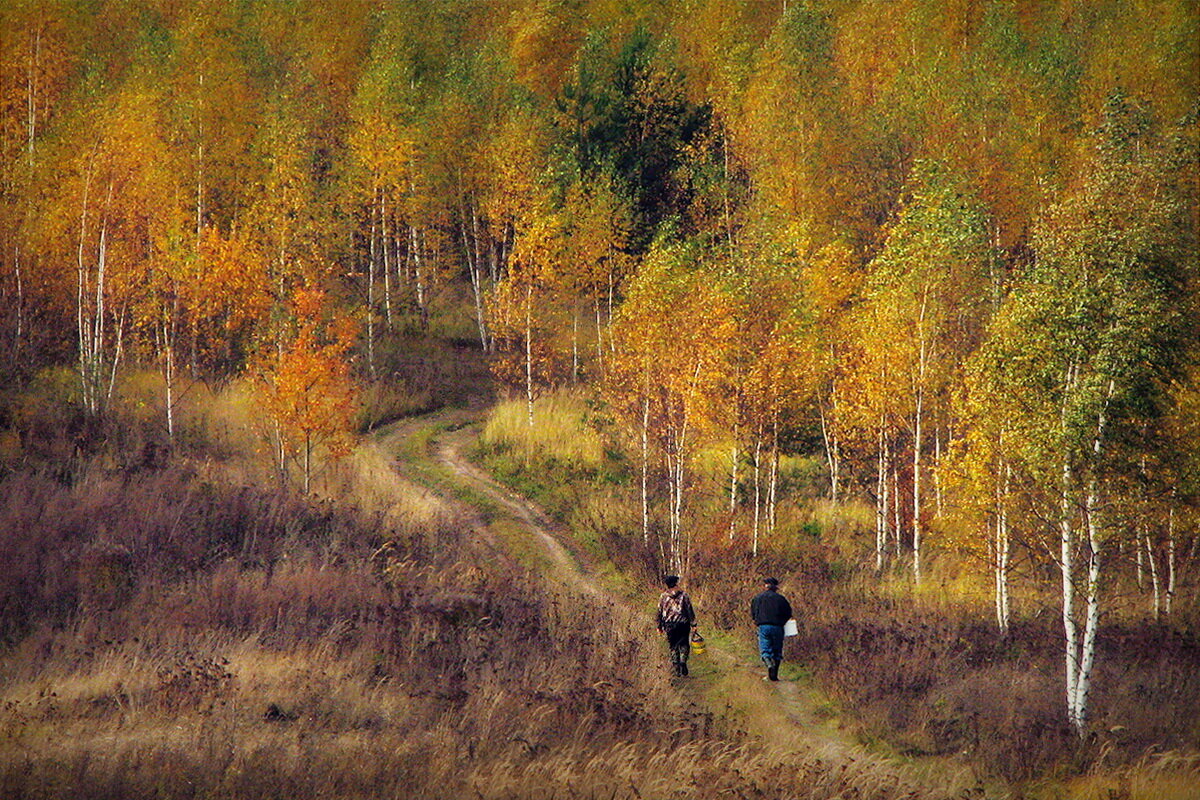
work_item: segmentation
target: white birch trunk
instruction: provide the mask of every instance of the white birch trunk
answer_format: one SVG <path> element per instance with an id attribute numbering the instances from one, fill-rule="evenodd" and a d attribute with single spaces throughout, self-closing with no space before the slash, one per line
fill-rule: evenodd
<path id="1" fill-rule="evenodd" d="M 176 369 L 175 364 L 175 345 L 177 334 L 177 324 L 178 302 L 175 291 L 172 295 L 170 302 L 164 305 L 165 319 L 162 327 L 166 408 L 166 419 L 169 442 L 174 443 L 174 394 Z"/>
<path id="2" fill-rule="evenodd" d="M 116 339 L 107 388 L 105 394 L 105 406 L 110 403 L 114 394 L 118 368 L 123 354 L 123 336 L 126 320 L 126 309 L 122 308 L 117 321 L 115 334 Z"/>
<path id="3" fill-rule="evenodd" d="M 606 317 L 610 322 L 613 318 L 614 298 L 615 291 L 614 278 L 611 267 L 608 270 L 607 316 Z M 609 336 L 609 352 L 615 356 L 616 352 L 616 344 L 613 338 Z"/>
<path id="4" fill-rule="evenodd" d="M 649 539 L 649 512 L 648 479 L 649 454 L 648 441 L 648 432 L 650 401 L 647 389 L 642 398 L 641 453 L 642 457 L 641 470 L 641 493 L 642 515 L 643 543 L 648 545 Z"/>
<path id="5" fill-rule="evenodd" d="M 287 483 L 288 475 L 286 451 L 286 446 L 281 421 L 275 420 L 273 424 L 274 435 L 273 440 L 273 451 L 278 472 L 278 476 L 281 486 Z"/>
<path id="6" fill-rule="evenodd" d="M 877 573 L 882 572 L 884 564 L 884 557 L 887 541 L 887 465 L 885 457 L 884 426 L 881 419 L 879 430 L 877 464 L 876 507 L 875 568 Z"/>
<path id="7" fill-rule="evenodd" d="M 305 495 L 310 494 L 311 482 L 311 459 L 312 447 L 311 436 L 306 434 L 303 452 L 303 487 Z"/>
<path id="8" fill-rule="evenodd" d="M 682 547 L 680 563 L 680 571 L 685 571 L 691 557 L 691 534 L 690 529 L 685 536 L 682 524 L 682 512 L 686 488 L 686 435 L 688 430 L 686 410 L 685 409 L 683 431 L 677 461 L 677 486 L 675 515 L 678 534 L 680 538 Z"/>
<path id="9" fill-rule="evenodd" d="M 1064 455 L 1060 492 L 1060 562 L 1062 605 L 1062 616 L 1065 644 L 1066 696 L 1068 720 L 1077 731 L 1082 727 L 1076 704 L 1077 694 L 1077 630 L 1074 615 L 1074 530 L 1072 525 L 1069 492 L 1072 473 Z"/>
<path id="10" fill-rule="evenodd" d="M 391 281 L 391 271 L 389 255 L 390 243 L 386 202 L 386 191 L 381 189 L 381 232 L 384 292 L 384 300 L 385 320 L 388 331 L 393 330 L 392 290 Z"/>
<path id="11" fill-rule="evenodd" d="M 427 318 L 427 313 L 425 291 L 425 277 L 422 262 L 422 254 L 418 235 L 415 227 L 410 225 L 410 237 L 413 257 L 414 281 L 418 307 L 423 323 Z"/>
<path id="12" fill-rule="evenodd" d="M 174 384 L 174 370 L 173 347 L 168 343 L 165 350 L 166 394 L 166 418 L 168 434 L 168 440 L 173 443 L 174 439 L 174 416 L 173 412 L 174 400 L 173 386 Z"/>
<path id="13" fill-rule="evenodd" d="M 88 173 L 85 177 L 80 219 L 80 230 L 77 253 L 76 317 L 79 358 L 79 374 L 84 404 L 89 411 L 93 411 L 93 406 L 88 388 L 90 384 L 88 377 L 89 372 L 91 339 L 88 332 L 90 328 L 90 317 L 87 307 L 87 299 L 90 295 L 90 282 L 84 256 L 87 231 L 87 203 L 90 186 L 91 170 L 89 165 Z"/>
<path id="14" fill-rule="evenodd" d="M 1169 510 L 1168 516 L 1167 539 L 1167 583 L 1165 601 L 1165 613 L 1169 616 L 1172 610 L 1176 586 L 1176 553 L 1175 530 L 1175 511 L 1174 507 L 1175 495 L 1176 490 L 1172 489 L 1172 506 Z"/>
<path id="15" fill-rule="evenodd" d="M 84 404 L 89 413 L 94 415 L 100 412 L 103 380 L 104 326 L 104 300 L 107 250 L 106 241 L 107 224 L 102 221 L 97 252 L 96 282 L 92 285 L 82 260 L 80 264 L 80 285 L 79 314 L 81 342 L 80 353 L 80 371 Z"/>
<path id="16" fill-rule="evenodd" d="M 1007 505 L 1006 501 L 1011 470 L 1006 464 L 1003 468 L 1004 477 L 998 487 L 995 524 L 995 607 L 999 629 L 1003 635 L 1008 635 L 1010 627 L 1009 576 L 1009 565 L 1011 548 L 1008 528 Z"/>
<path id="17" fill-rule="evenodd" d="M 728 536 L 729 543 L 733 544 L 735 529 L 738 482 L 738 461 L 739 457 L 738 434 L 738 426 L 735 419 L 733 434 L 733 442 L 731 450 L 731 461 L 729 501 L 729 514 L 730 518 Z"/>
<path id="18" fill-rule="evenodd" d="M 20 259 L 20 247 L 18 243 L 14 248 L 14 264 L 16 299 L 16 317 L 15 328 L 14 351 L 19 354 L 21 350 L 24 331 L 24 306 L 23 277 Z"/>
<path id="19" fill-rule="evenodd" d="M 1086 601 L 1083 638 L 1079 640 L 1077 626 L 1073 616 L 1073 562 L 1067 544 L 1068 534 L 1063 534 L 1064 620 L 1067 648 L 1067 688 L 1068 716 L 1078 735 L 1082 736 L 1085 732 L 1089 709 L 1090 679 L 1095 660 L 1095 644 L 1099 621 L 1099 595 L 1101 572 L 1101 533 L 1098 479 L 1092 474 L 1085 495 L 1084 517 L 1087 533 L 1088 554 L 1086 588 Z M 1093 469 L 1097 468 L 1100 460 L 1106 423 L 1107 404 L 1113 395 L 1114 383 L 1110 381 L 1106 398 L 1098 415 L 1096 433 L 1092 443 Z M 1068 495 L 1071 479 L 1071 472 L 1064 455 L 1063 478 L 1063 523 L 1065 531 L 1070 529 Z M 1068 389 L 1073 388 L 1074 378 L 1069 376 Z M 1074 368 L 1068 375 L 1074 376 Z"/>
<path id="20" fill-rule="evenodd" d="M 832 429 L 832 425 L 822 403 L 817 404 L 823 440 L 830 476 L 830 483 L 831 501 L 836 505 L 839 495 L 839 486 L 840 456 L 836 434 Z"/>
<path id="21" fill-rule="evenodd" d="M 603 332 L 601 314 L 601 305 L 600 296 L 597 294 L 594 299 L 595 329 L 596 342 L 595 340 L 598 371 L 602 380 L 604 375 L 604 359 Z"/>
<path id="22" fill-rule="evenodd" d="M 367 352 L 368 372 L 370 377 L 373 381 L 376 373 L 375 366 L 375 282 L 378 242 L 376 219 L 378 189 L 373 191 L 370 213 L 368 260 L 368 283 L 366 315 L 367 319 Z"/>
<path id="23" fill-rule="evenodd" d="M 668 477 L 669 503 L 668 525 L 671 556 L 671 562 L 674 568 L 682 570 L 690 555 L 685 549 L 682 534 L 682 516 L 683 500 L 686 489 L 686 470 L 687 448 L 690 426 L 687 402 L 680 398 L 669 402 L 666 410 L 667 428 L 667 444 L 665 455 Z M 675 402 L 679 403 L 679 412 L 677 417 L 671 413 Z M 697 375 L 700 368 L 697 364 Z"/>
<path id="24" fill-rule="evenodd" d="M 920 510 L 921 512 L 922 444 L 923 390 L 919 383 L 916 393 L 916 404 L 914 426 L 912 491 L 913 495 L 912 521 L 913 563 L 914 580 L 919 585 L 922 577 L 921 568 L 922 524 Z"/>
<path id="25" fill-rule="evenodd" d="M 471 211 L 472 229 L 474 241 L 474 247 L 468 237 L 465 218 L 461 224 L 462 240 L 468 264 L 468 270 L 471 283 L 476 314 L 477 326 L 482 348 L 486 353 L 489 349 L 488 344 L 488 335 L 483 297 L 483 281 L 482 266 L 479 259 L 476 211 L 472 205 Z"/>
<path id="26" fill-rule="evenodd" d="M 941 518 L 943 511 L 941 470 L 942 450 L 942 438 L 940 428 L 938 427 L 935 413 L 934 430 L 934 439 L 935 451 L 934 455 L 933 476 L 935 500 L 935 517 Z"/>
<path id="27" fill-rule="evenodd" d="M 760 469 L 761 435 L 756 430 L 753 458 L 754 492 L 754 507 L 752 533 L 752 555 L 757 557 L 758 551 L 760 516 Z"/>
<path id="28" fill-rule="evenodd" d="M 677 560 L 677 567 L 682 571 L 685 555 L 682 539 L 682 513 L 684 490 L 686 455 L 686 444 L 688 429 L 687 407 L 681 400 L 681 419 L 678 434 L 675 440 L 674 474 L 672 482 L 674 486 L 674 493 L 672 513 L 672 531 Z"/>
<path id="29" fill-rule="evenodd" d="M 1101 569 L 1101 545 L 1098 519 L 1099 507 L 1097 491 L 1093 480 L 1085 502 L 1086 508 L 1088 539 L 1088 553 L 1087 590 L 1084 633 L 1079 652 L 1079 665 L 1076 677 L 1076 695 L 1074 701 L 1077 731 L 1081 736 L 1086 726 L 1089 710 L 1090 680 L 1095 660 L 1095 645 L 1099 619 L 1099 593 Z"/>
<path id="30" fill-rule="evenodd" d="M 923 441 L 922 436 L 924 392 L 928 353 L 928 346 L 924 326 L 929 288 L 925 287 L 919 315 L 919 335 L 918 366 L 914 389 L 915 401 L 915 409 L 913 455 L 913 476 L 912 480 L 913 494 L 912 521 L 913 560 L 914 582 L 919 585 L 922 577 L 921 566 L 922 532 L 921 504 L 922 468 L 922 453 Z"/>
<path id="31" fill-rule="evenodd" d="M 1140 537 L 1139 550 L 1144 546 L 1149 569 L 1152 592 L 1152 613 L 1155 620 L 1159 620 L 1161 611 L 1161 597 L 1160 584 L 1156 560 L 1151 538 L 1147 532 Z"/>
<path id="32" fill-rule="evenodd" d="M 777 495 L 779 459 L 779 452 L 777 444 L 777 436 L 773 442 L 770 459 L 770 467 L 768 487 L 767 528 L 768 534 L 774 534 L 776 523 Z"/>
<path id="33" fill-rule="evenodd" d="M 104 342 L 104 333 L 105 293 L 107 273 L 107 217 L 102 218 L 100 233 L 94 305 L 94 315 L 92 321 L 92 350 L 93 362 L 91 366 L 91 389 L 94 396 L 98 395 L 102 377 Z"/>
<path id="34" fill-rule="evenodd" d="M 664 451 L 664 463 L 667 476 L 668 500 L 667 542 L 669 562 L 673 570 L 677 571 L 680 567 L 680 551 L 678 540 L 679 531 L 676 513 L 678 506 L 676 499 L 678 490 L 676 462 L 678 453 L 671 452 L 678 446 L 673 431 L 668 431 L 668 444 Z"/>
<path id="35" fill-rule="evenodd" d="M 534 422 L 534 397 L 532 367 L 532 283 L 527 283 L 526 287 L 525 330 L 525 364 L 526 390 L 528 425 L 532 429 Z"/>
<path id="36" fill-rule="evenodd" d="M 480 286 L 476 302 L 478 319 L 481 327 L 481 335 L 482 345 L 485 352 L 491 352 L 491 336 L 487 327 L 486 310 L 484 298 L 483 275 L 483 257 L 477 207 L 473 202 L 470 206 L 472 226 L 472 240 L 474 248 L 474 262 Z"/>
<path id="37" fill-rule="evenodd" d="M 891 466 L 891 482 L 890 499 L 892 515 L 892 527 L 894 554 L 898 562 L 902 554 L 902 508 L 900 486 L 898 459 L 893 457 L 890 442 L 888 448 L 888 455 Z"/>
<path id="38" fill-rule="evenodd" d="M 1138 590 L 1144 589 L 1145 581 L 1145 577 L 1144 552 L 1141 545 L 1140 536 L 1136 537 L 1139 540 L 1135 547 L 1136 555 L 1136 579 Z"/>

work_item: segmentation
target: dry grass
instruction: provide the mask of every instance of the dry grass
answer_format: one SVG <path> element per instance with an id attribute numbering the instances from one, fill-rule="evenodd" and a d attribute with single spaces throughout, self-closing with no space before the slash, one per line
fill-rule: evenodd
<path id="1" fill-rule="evenodd" d="M 694 704 L 670 686 L 659 642 L 645 621 L 551 584 L 502 552 L 436 498 L 395 476 L 385 451 L 366 445 L 327 477 L 322 495 L 304 499 L 262 478 L 244 416 L 249 407 L 235 387 L 214 400 L 229 420 L 207 419 L 194 447 L 164 465 L 119 469 L 103 456 L 79 467 L 67 483 L 38 471 L 10 475 L 0 485 L 0 550 L 9 569 L 0 573 L 0 618 L 7 644 L 0 653 L 0 796 L 7 798 L 389 798 L 605 798 L 729 797 L 890 798 L 900 793 L 892 778 L 797 749 L 770 749 Z M 207 458 L 197 459 L 207 435 L 217 442 Z"/>
<path id="2" fill-rule="evenodd" d="M 154 441 L 153 415 L 106 431 L 68 427 L 65 440 L 47 421 L 30 418 L 20 443 L 28 467 L 0 481 L 0 636 L 0 797 L 11 798 L 389 798 L 777 798 L 968 796 L 939 785 L 904 785 L 875 759 L 850 760 L 799 740 L 769 746 L 730 717 L 715 716 L 669 684 L 661 645 L 645 620 L 582 598 L 505 553 L 436 497 L 396 476 L 388 452 L 369 444 L 321 476 L 320 494 L 304 499 L 277 485 L 255 442 L 253 400 L 237 385 L 204 399 L 213 411 L 194 414 L 172 458 L 121 459 L 114 447 Z M 864 598 L 865 576 L 833 574 L 828 557 L 848 558 L 854 548 L 824 532 L 861 527 L 861 512 L 796 504 L 787 524 L 816 524 L 821 538 L 755 563 L 734 550 L 714 550 L 712 560 L 695 562 L 688 580 L 706 623 L 741 631 L 750 577 L 767 568 L 784 575 L 809 621 L 797 651 L 843 704 L 882 718 L 880 731 L 926 751 L 974 746 L 978 756 L 1003 764 L 1049 742 L 1054 760 L 1057 725 L 1054 680 L 1037 681 L 1038 670 L 1057 661 L 1052 641 L 1035 625 L 1014 654 L 997 648 L 991 629 L 930 602 L 906 616 L 904 596 Z M 1128 742 L 1098 741 L 1093 756 L 1114 768 L 1085 776 L 1097 787 L 1123 779 L 1131 797 L 1185 782 L 1194 766 L 1129 762 L 1134 742 L 1168 740 L 1193 704 L 1176 645 L 1131 633 L 1107 659 L 1113 691 L 1140 684 L 1173 701 L 1177 712 L 1128 731 Z M 577 492 L 568 517 L 637 576 L 653 573 L 653 551 L 629 546 L 635 507 L 617 479 Z M 568 448 L 528 441 L 539 453 L 533 467 L 568 460 L 584 474 L 606 464 L 602 438 L 579 435 L 583 402 L 544 403 L 546 443 L 568 438 Z M 1127 706 L 1108 708 L 1115 720 L 1146 703 L 1131 690 Z M 82 440 L 82 456 L 61 470 L 56 458 Z M 1031 732 L 1025 739 L 1000 736 L 1014 724 Z M 1159 651 L 1159 662 L 1130 657 Z"/>
<path id="3" fill-rule="evenodd" d="M 369 432 L 383 425 L 401 418 L 433 410 L 436 406 L 432 393 L 427 387 L 422 389 L 409 387 L 406 382 L 399 386 L 389 382 L 375 381 L 364 386 L 359 396 L 359 410 L 356 422 L 358 430 L 362 432 Z"/>
<path id="4" fill-rule="evenodd" d="M 1068 728 L 1062 706 L 1061 630 L 1051 572 L 1042 584 L 1021 573 L 1013 579 L 1015 626 L 1010 638 L 999 636 L 993 619 L 991 578 L 983 565 L 945 549 L 932 549 L 925 560 L 926 579 L 915 587 L 906 559 L 877 575 L 873 570 L 874 518 L 872 510 L 861 502 L 836 505 L 808 493 L 816 487 L 802 458 L 780 470 L 789 496 L 780 504 L 775 535 L 760 531 L 761 557 L 748 556 L 749 521 L 736 520 L 734 544 L 728 541 L 727 448 L 716 448 L 701 459 L 691 494 L 687 532 L 701 544 L 686 575 L 703 622 L 728 631 L 745 631 L 745 606 L 763 573 L 779 574 L 804 623 L 801 636 L 789 644 L 792 656 L 814 672 L 817 684 L 841 706 L 854 709 L 860 736 L 912 755 L 968 753 L 996 776 L 1037 786 L 1042 775 L 1052 775 L 1052 787 L 1088 769 L 1094 779 L 1167 786 L 1177 777 L 1150 775 L 1143 754 L 1164 749 L 1190 753 L 1200 750 L 1200 731 L 1192 718 L 1200 704 L 1200 652 L 1195 623 L 1184 613 L 1173 627 L 1157 627 L 1115 605 L 1103 628 L 1092 703 L 1094 735 L 1080 742 Z M 574 498 L 561 518 L 584 540 L 602 544 L 602 555 L 647 584 L 661 569 L 657 547 L 640 545 L 640 508 L 635 481 L 600 486 L 580 472 L 556 471 L 557 476 L 576 485 L 546 490 L 538 499 Z M 549 474 L 553 465 L 536 438 L 513 442 L 511 458 L 488 462 L 520 491 L 542 490 L 537 476 Z"/>
<path id="5" fill-rule="evenodd" d="M 1196 800 L 1200 795 L 1200 756 L 1172 751 L 1162 753 L 1152 753 L 1132 765 L 1117 769 L 1095 769 L 1087 775 L 1068 781 L 1062 791 L 1073 800 Z"/>
<path id="6" fill-rule="evenodd" d="M 559 393 L 537 399 L 534 404 L 534 426 L 529 425 L 527 402 L 519 400 L 502 402 L 490 413 L 480 441 L 484 447 L 513 449 L 524 455 L 551 460 L 575 469 L 597 467 L 604 457 L 604 444 L 598 433 L 585 422 L 587 409 L 583 400 L 568 393 Z"/>

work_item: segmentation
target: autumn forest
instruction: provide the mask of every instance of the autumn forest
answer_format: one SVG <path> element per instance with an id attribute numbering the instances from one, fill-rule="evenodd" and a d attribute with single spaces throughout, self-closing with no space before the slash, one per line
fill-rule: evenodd
<path id="1" fill-rule="evenodd" d="M 1193 0 L 620 0 L 0 0 L 0 703 L 0 793 L 7 797 L 714 797 L 1197 797 L 1200 756 L 1200 8 Z M 755 665 L 743 607 L 761 574 L 779 574 L 802 622 L 787 655 L 789 689 L 745 688 L 733 664 Z M 643 621 L 663 573 L 681 574 L 713 642 L 692 683 L 667 680 L 659 641 Z M 599 605 L 576 620 L 570 616 L 572 582 Z"/>

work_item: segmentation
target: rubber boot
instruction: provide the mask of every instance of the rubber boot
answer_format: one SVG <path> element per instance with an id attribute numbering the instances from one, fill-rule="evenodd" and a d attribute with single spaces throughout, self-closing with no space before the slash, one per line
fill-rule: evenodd
<path id="1" fill-rule="evenodd" d="M 768 679 L 771 681 L 778 681 L 778 672 L 781 661 L 778 659 L 772 659 L 769 664 L 768 669 Z"/>
<path id="2" fill-rule="evenodd" d="M 679 667 L 680 671 L 680 675 L 685 677 L 689 675 L 688 666 L 686 661 L 680 663 Z"/>

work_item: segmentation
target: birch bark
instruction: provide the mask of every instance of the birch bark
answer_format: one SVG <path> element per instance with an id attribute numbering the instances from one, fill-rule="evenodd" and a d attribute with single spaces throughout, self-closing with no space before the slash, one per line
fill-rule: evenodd
<path id="1" fill-rule="evenodd" d="M 532 283 L 527 281 L 526 288 L 525 319 L 525 369 L 528 425 L 532 430 L 534 423 L 534 397 L 532 367 Z"/>
<path id="2" fill-rule="evenodd" d="M 1077 667 L 1077 631 L 1074 613 L 1074 562 L 1075 538 L 1072 524 L 1069 488 L 1071 484 L 1071 469 L 1064 453 L 1061 476 L 1060 495 L 1060 557 L 1062 616 L 1065 643 L 1066 699 L 1069 723 L 1078 730 L 1081 724 L 1076 705 Z"/>
<path id="3" fill-rule="evenodd" d="M 648 484 L 649 458 L 648 438 L 649 434 L 649 420 L 650 400 L 647 386 L 642 394 L 641 457 L 641 493 L 643 544 L 649 544 L 649 507 Z"/>
<path id="4" fill-rule="evenodd" d="M 876 497 L 875 569 L 877 573 L 882 572 L 884 564 L 884 558 L 887 542 L 887 498 L 888 488 L 884 438 L 884 425 L 882 419 L 879 426 L 878 441 Z"/>
<path id="5" fill-rule="evenodd" d="M 1165 600 L 1165 611 L 1166 615 L 1171 615 L 1176 586 L 1176 553 L 1175 530 L 1175 514 L 1174 503 L 1177 496 L 1173 488 L 1171 495 L 1172 504 L 1168 514 L 1167 541 L 1167 584 Z"/>
<path id="6" fill-rule="evenodd" d="M 738 483 L 738 460 L 739 456 L 738 437 L 738 426 L 735 419 L 733 434 L 733 442 L 731 450 L 730 468 L 729 513 L 729 521 L 728 540 L 731 545 L 734 539 Z"/>

